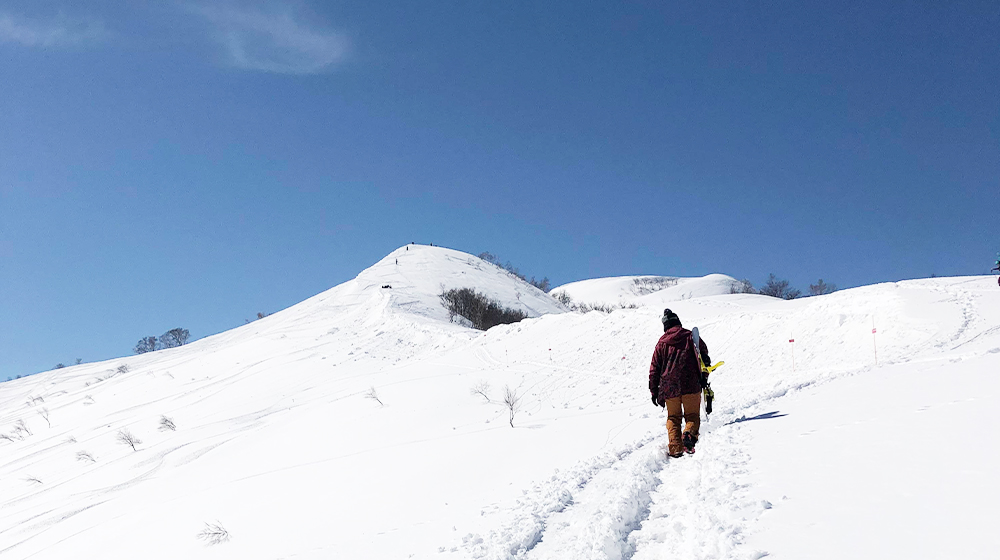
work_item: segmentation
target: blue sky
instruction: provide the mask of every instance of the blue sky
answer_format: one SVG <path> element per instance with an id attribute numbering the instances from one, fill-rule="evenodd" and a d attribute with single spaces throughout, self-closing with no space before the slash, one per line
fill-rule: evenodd
<path id="1" fill-rule="evenodd" d="M 987 274 L 1000 242 L 1000 5 L 995 2 L 858 2 L 854 3 L 608 2 L 157 2 L 10 0 L 0 4 L 0 379 L 72 363 L 128 355 L 138 338 L 185 326 L 195 339 L 239 325 L 259 311 L 274 312 L 349 279 L 398 246 L 413 241 L 499 255 L 527 273 L 561 283 L 592 277 L 632 274 L 697 275 L 719 272 L 761 283 L 772 272 L 803 290 L 820 278 L 843 287 L 936 275 Z"/>

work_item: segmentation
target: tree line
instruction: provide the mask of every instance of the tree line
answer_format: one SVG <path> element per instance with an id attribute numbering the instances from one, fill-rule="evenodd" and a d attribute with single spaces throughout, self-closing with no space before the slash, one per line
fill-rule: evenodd
<path id="1" fill-rule="evenodd" d="M 767 281 L 757 289 L 748 279 L 738 280 L 732 286 L 729 292 L 734 294 L 741 293 L 764 295 L 788 300 L 802 297 L 802 292 L 790 285 L 789 281 L 777 278 L 772 272 Z M 837 290 L 837 285 L 825 283 L 823 279 L 819 279 L 817 283 L 809 286 L 809 296 L 814 296 L 832 293 Z"/>

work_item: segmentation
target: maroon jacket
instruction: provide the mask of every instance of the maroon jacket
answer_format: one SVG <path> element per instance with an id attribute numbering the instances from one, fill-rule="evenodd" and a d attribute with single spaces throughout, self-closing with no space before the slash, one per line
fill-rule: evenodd
<path id="1" fill-rule="evenodd" d="M 649 375 L 649 388 L 652 395 L 660 402 L 687 394 L 697 393 L 701 391 L 700 374 L 691 331 L 675 325 L 667 330 L 658 341 L 653 354 Z M 700 340 L 700 350 L 703 362 L 707 365 L 711 364 L 705 340 Z"/>

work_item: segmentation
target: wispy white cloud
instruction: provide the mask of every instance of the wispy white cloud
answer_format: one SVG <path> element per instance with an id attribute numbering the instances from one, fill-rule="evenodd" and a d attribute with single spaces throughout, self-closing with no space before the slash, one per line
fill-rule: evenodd
<path id="1" fill-rule="evenodd" d="M 100 39 L 105 36 L 105 30 L 103 25 L 100 21 L 89 19 L 73 19 L 61 14 L 51 20 L 42 20 L 26 18 L 5 12 L 0 12 L 0 43 L 12 43 L 30 47 L 61 47 Z"/>
<path id="2" fill-rule="evenodd" d="M 278 73 L 301 74 L 311 74 L 327 71 L 346 57 L 349 49 L 349 41 L 343 34 L 304 23 L 288 11 L 270 13 L 233 7 L 222 8 L 202 5 L 192 9 L 212 24 L 214 36 L 223 47 L 228 62 L 240 68 Z"/>

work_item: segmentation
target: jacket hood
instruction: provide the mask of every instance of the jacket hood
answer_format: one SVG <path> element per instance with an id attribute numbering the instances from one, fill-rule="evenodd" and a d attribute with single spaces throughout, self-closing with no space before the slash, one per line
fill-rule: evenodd
<path id="1" fill-rule="evenodd" d="M 662 336 L 660 340 L 671 346 L 678 347 L 682 347 L 690 344 L 691 331 L 679 326 L 675 326 L 667 330 Z"/>

